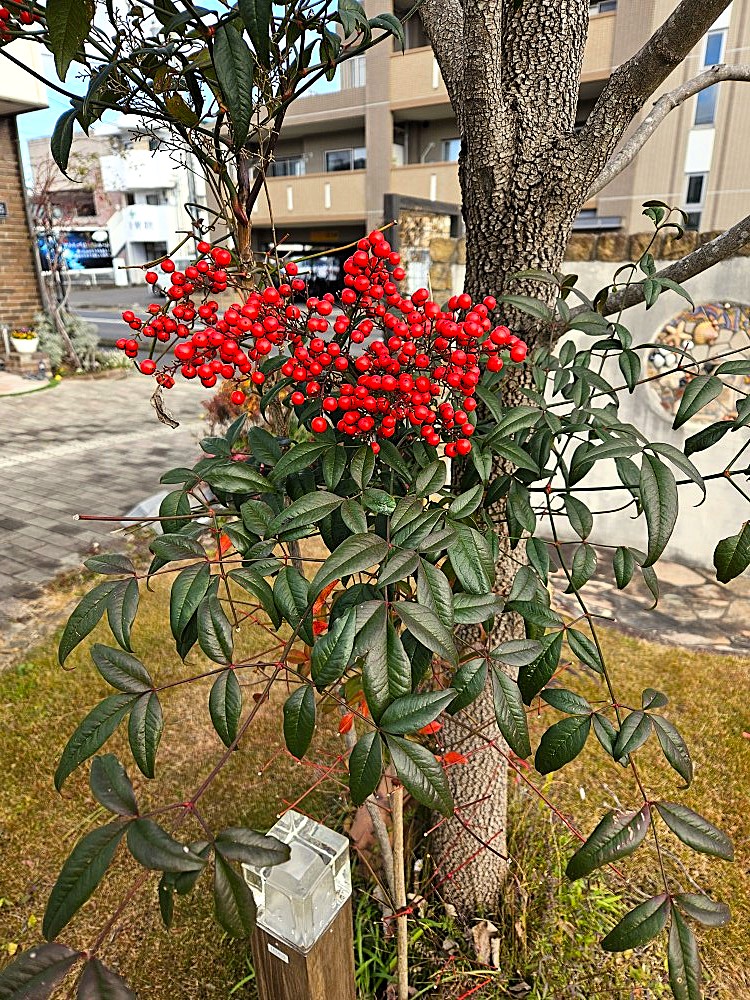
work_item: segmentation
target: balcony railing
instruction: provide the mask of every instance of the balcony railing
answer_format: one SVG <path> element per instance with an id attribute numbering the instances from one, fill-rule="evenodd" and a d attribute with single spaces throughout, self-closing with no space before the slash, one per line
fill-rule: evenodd
<path id="1" fill-rule="evenodd" d="M 273 222 L 277 228 L 298 225 L 318 224 L 322 222 L 357 222 L 366 219 L 365 192 L 366 170 L 311 174 L 296 177 L 267 178 L 267 189 L 273 212 Z M 252 221 L 254 225 L 267 225 L 272 223 L 266 196 L 262 193 L 253 210 Z"/>
<path id="2" fill-rule="evenodd" d="M 413 164 L 393 168 L 391 172 L 391 189 L 393 193 L 425 200 L 459 205 L 461 201 L 457 162 L 436 162 L 435 163 Z"/>
<path id="3" fill-rule="evenodd" d="M 438 104 L 450 105 L 448 95 L 431 47 L 409 50 L 403 54 L 399 52 L 393 54 L 391 58 L 390 91 L 391 104 L 394 110 Z"/>
<path id="4" fill-rule="evenodd" d="M 617 14 L 613 12 L 605 12 L 598 14 L 594 13 L 589 19 L 589 25 L 588 36 L 584 55 L 581 78 L 583 83 L 606 79 L 611 74 L 614 60 L 613 54 L 614 50 L 615 28 Z"/>

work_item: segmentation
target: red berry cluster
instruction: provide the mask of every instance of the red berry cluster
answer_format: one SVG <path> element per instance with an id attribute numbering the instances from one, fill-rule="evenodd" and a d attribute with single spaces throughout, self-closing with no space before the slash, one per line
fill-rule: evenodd
<path id="1" fill-rule="evenodd" d="M 11 3 L 12 10 L 5 6 L 0 6 L 0 41 L 7 42 L 40 19 L 39 17 L 19 4 Z"/>
<path id="2" fill-rule="evenodd" d="M 150 304 L 145 322 L 128 309 L 121 315 L 136 335 L 116 342 L 128 357 L 136 359 L 143 343 L 149 344 L 149 354 L 137 367 L 169 389 L 178 373 L 211 388 L 219 378 L 235 381 L 232 401 L 241 404 L 246 396 L 239 386 L 264 385 L 263 360 L 273 352 L 290 352 L 280 371 L 296 385 L 288 398 L 316 434 L 335 429 L 346 438 L 368 442 L 377 453 L 379 442 L 402 432 L 417 435 L 433 446 L 443 443 L 449 457 L 469 454 L 474 427 L 469 416 L 477 407 L 475 392 L 485 368 L 498 373 L 509 360 L 518 364 L 526 358 L 527 346 L 504 326 L 494 326 L 489 315 L 498 305 L 492 295 L 475 304 L 467 294 L 452 297 L 443 311 L 424 288 L 404 297 L 398 288 L 405 275 L 400 258 L 379 230 L 364 238 L 344 264 L 344 287 L 337 298 L 331 294 L 303 299 L 306 285 L 295 262 L 286 263 L 278 284 L 251 293 L 243 303 L 235 302 L 220 314 L 218 302 L 208 296 L 224 291 L 235 276 L 227 270 L 233 258 L 227 249 L 199 242 L 200 259 L 180 273 L 171 258 L 161 262 L 161 271 L 170 278 L 167 305 Z M 148 271 L 145 280 L 153 286 L 160 279 L 157 271 Z M 159 360 L 153 360 L 157 343 L 164 344 Z M 197 291 L 204 294 L 200 306 L 191 298 Z M 172 347 L 174 360 L 166 352 Z"/>

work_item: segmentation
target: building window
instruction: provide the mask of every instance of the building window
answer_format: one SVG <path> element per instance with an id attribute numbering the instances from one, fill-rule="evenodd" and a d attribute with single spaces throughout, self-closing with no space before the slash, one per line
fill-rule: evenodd
<path id="1" fill-rule="evenodd" d="M 718 84 L 699 92 L 696 101 L 695 125 L 709 125 L 715 122 L 718 95 Z M 703 62 L 704 69 L 718 64 L 722 61 L 726 34 L 725 30 L 709 33 L 706 40 Z"/>
<path id="2" fill-rule="evenodd" d="M 165 204 L 165 199 L 162 193 L 152 193 L 145 196 L 145 204 L 152 206 L 160 206 Z"/>
<path id="3" fill-rule="evenodd" d="M 349 85 L 352 87 L 364 87 L 366 84 L 366 61 L 364 56 L 358 56 L 351 60 L 349 64 L 350 81 Z"/>
<path id="4" fill-rule="evenodd" d="M 589 7 L 589 15 L 591 15 L 613 12 L 617 9 L 617 0 L 590 0 Z"/>
<path id="5" fill-rule="evenodd" d="M 351 149 L 344 149 L 327 151 L 325 155 L 326 172 L 334 172 L 366 169 L 367 162 L 366 151 L 366 147 L 358 147 Z"/>
<path id="6" fill-rule="evenodd" d="M 686 213 L 685 229 L 693 231 L 700 231 L 701 217 L 702 213 L 699 211 L 697 212 L 690 212 Z"/>
<path id="7" fill-rule="evenodd" d="M 269 176 L 275 177 L 292 176 L 301 176 L 305 174 L 305 161 L 304 156 L 298 156 L 280 157 L 272 161 L 267 172 Z"/>
<path id="8" fill-rule="evenodd" d="M 687 206 L 702 206 L 704 202 L 704 194 L 706 174 L 689 174 L 687 180 L 687 185 L 686 198 L 685 202 Z"/>
<path id="9" fill-rule="evenodd" d="M 168 251 L 167 242 L 143 242 L 144 254 L 147 261 L 151 262 L 167 255 Z"/>
<path id="10" fill-rule="evenodd" d="M 461 142 L 460 138 L 451 138 L 442 142 L 442 160 L 446 162 L 458 162 L 461 146 Z"/>

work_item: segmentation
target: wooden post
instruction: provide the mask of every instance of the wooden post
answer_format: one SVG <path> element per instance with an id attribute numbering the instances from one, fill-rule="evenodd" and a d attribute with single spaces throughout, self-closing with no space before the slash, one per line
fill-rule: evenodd
<path id="1" fill-rule="evenodd" d="M 260 1000 L 355 1000 L 355 975 L 353 945 L 352 906 L 350 898 L 341 908 L 327 929 L 306 953 L 297 950 L 260 927 L 256 928 L 252 941 L 254 963 Z"/>

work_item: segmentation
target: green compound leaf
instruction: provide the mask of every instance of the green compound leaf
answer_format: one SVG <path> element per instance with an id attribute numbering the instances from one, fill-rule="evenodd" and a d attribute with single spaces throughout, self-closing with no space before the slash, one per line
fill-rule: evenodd
<path id="1" fill-rule="evenodd" d="M 78 842 L 65 863 L 51 892 L 43 920 L 43 934 L 48 940 L 56 937 L 93 893 L 103 877 L 127 828 L 127 823 L 118 820 L 89 833 Z"/>
<path id="2" fill-rule="evenodd" d="M 488 668 L 486 659 L 481 658 L 475 658 L 461 665 L 454 675 L 450 684 L 456 693 L 454 698 L 446 710 L 449 714 L 453 715 L 473 702 L 479 695 L 486 685 Z"/>
<path id="3" fill-rule="evenodd" d="M 200 602 L 197 613 L 198 642 L 202 650 L 208 658 L 214 662 L 227 665 L 232 663 L 233 653 L 233 637 L 232 626 L 228 620 L 218 597 L 211 593 Z"/>
<path id="4" fill-rule="evenodd" d="M 722 902 L 713 900 L 701 893 L 680 893 L 674 897 L 674 903 L 688 916 L 707 926 L 723 926 L 731 920 L 730 908 Z"/>
<path id="5" fill-rule="evenodd" d="M 443 768 L 430 751 L 420 744 L 389 735 L 386 741 L 396 773 L 407 790 L 418 802 L 447 816 L 453 814 L 453 802 L 447 779 Z"/>
<path id="6" fill-rule="evenodd" d="M 714 563 L 718 580 L 723 583 L 727 583 L 741 574 L 750 566 L 750 521 L 747 521 L 739 533 L 721 540 L 717 545 L 714 554 Z"/>
<path id="7" fill-rule="evenodd" d="M 408 733 L 414 733 L 435 720 L 454 698 L 455 692 L 451 687 L 440 691 L 422 692 L 406 695 L 397 699 L 386 708 L 380 720 L 379 727 L 387 733 L 402 735 Z"/>
<path id="8" fill-rule="evenodd" d="M 81 958 L 80 954 L 63 945 L 56 943 L 48 943 L 35 946 L 20 955 L 0 972 L 0 996 L 5 1000 L 47 1000 L 73 967 Z"/>
<path id="9" fill-rule="evenodd" d="M 646 519 L 648 531 L 648 546 L 647 559 L 640 564 L 645 568 L 651 567 L 662 554 L 671 536 L 678 513 L 678 493 L 675 478 L 670 469 L 655 456 L 651 454 L 644 454 L 640 474 L 640 495 Z"/>
<path id="10" fill-rule="evenodd" d="M 389 550 L 388 542 L 374 534 L 366 533 L 351 536 L 335 549 L 318 571 L 310 586 L 310 597 L 317 596 L 324 587 L 335 580 L 366 570 L 383 562 Z"/>
<path id="11" fill-rule="evenodd" d="M 702 1000 L 701 981 L 701 966 L 696 939 L 691 929 L 677 911 L 673 909 L 668 946 L 668 967 L 670 983 L 675 1000 Z"/>
<path id="12" fill-rule="evenodd" d="M 98 958 L 91 958 L 86 964 L 77 989 L 76 1000 L 137 1000 L 136 995 L 128 986 L 124 979 L 108 968 Z"/>
<path id="13" fill-rule="evenodd" d="M 427 648 L 436 653 L 447 662 L 455 666 L 457 662 L 457 655 L 451 632 L 429 608 L 420 605 L 415 602 L 398 601 L 392 606 L 410 633 Z"/>
<path id="14" fill-rule="evenodd" d="M 526 713 L 522 697 L 517 684 L 500 670 L 492 669 L 494 709 L 498 726 L 510 749 L 522 760 L 531 755 L 531 748 Z"/>
<path id="15" fill-rule="evenodd" d="M 106 808 L 115 813 L 122 816 L 132 817 L 138 815 L 138 807 L 133 787 L 125 769 L 114 754 L 107 754 L 93 758 L 90 773 L 90 785 L 92 793 L 98 802 Z"/>
<path id="16" fill-rule="evenodd" d="M 644 805 L 641 809 L 632 811 L 612 810 L 605 815 L 585 842 L 571 858 L 566 869 L 567 876 L 572 880 L 587 876 L 600 867 L 633 853 L 642 842 L 648 830 L 651 814 L 648 805 Z"/>
<path id="17" fill-rule="evenodd" d="M 656 734 L 664 754 L 668 762 L 685 781 L 688 787 L 692 782 L 693 776 L 693 766 L 689 751 L 685 742 L 676 727 L 660 716 L 653 715 L 652 719 Z"/>
<path id="18" fill-rule="evenodd" d="M 153 683 L 145 667 L 137 657 L 130 653 L 125 652 L 116 648 L 97 643 L 91 647 L 91 656 L 102 677 L 113 687 L 121 691 L 132 694 L 139 694 L 152 689 Z"/>
<path id="19" fill-rule="evenodd" d="M 356 634 L 356 608 L 351 608 L 348 612 L 340 617 L 329 631 L 315 642 L 311 655 L 311 676 L 318 690 L 322 690 L 341 679 L 352 659 Z"/>
<path id="20" fill-rule="evenodd" d="M 176 641 L 180 640 L 186 628 L 208 591 L 211 578 L 210 567 L 204 563 L 189 566 L 179 572 L 175 578 L 171 588 L 170 599 L 170 625 L 172 634 Z"/>
<path id="21" fill-rule="evenodd" d="M 280 864 L 289 860 L 291 852 L 289 845 L 272 836 L 266 836 L 247 828 L 238 827 L 225 829 L 215 837 L 215 847 L 225 858 L 246 863 L 260 868 Z"/>
<path id="22" fill-rule="evenodd" d="M 202 871 L 207 861 L 188 847 L 176 840 L 151 819 L 139 819 L 132 822 L 127 829 L 127 842 L 129 850 L 135 859 L 147 869 L 173 873 Z"/>
<path id="23" fill-rule="evenodd" d="M 90 31 L 94 13 L 94 5 L 92 0 L 47 0 L 45 15 L 51 49 L 54 56 L 56 72 L 60 79 L 64 82 L 70 65 Z"/>

